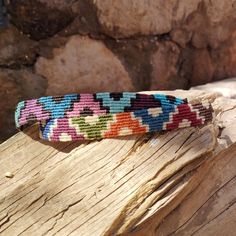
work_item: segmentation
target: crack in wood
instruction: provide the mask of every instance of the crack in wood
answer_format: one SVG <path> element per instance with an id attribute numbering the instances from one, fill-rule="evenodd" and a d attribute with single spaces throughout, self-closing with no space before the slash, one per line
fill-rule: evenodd
<path id="1" fill-rule="evenodd" d="M 201 227 L 192 233 L 191 236 L 192 236 L 194 235 L 207 225 L 211 223 L 211 222 L 215 220 L 220 216 L 221 216 L 233 206 L 236 204 L 236 197 L 235 200 L 228 205 L 227 208 L 222 211 L 219 212 L 216 216 L 206 223 L 202 225 L 201 226 Z"/>
<path id="2" fill-rule="evenodd" d="M 228 184 L 233 180 L 234 180 L 236 176 L 235 176 L 229 180 L 225 183 L 218 189 L 213 193 L 209 197 L 192 215 L 190 218 L 181 225 L 173 232 L 167 235 L 168 236 L 176 235 L 174 234 L 176 233 L 182 228 L 186 225 L 192 220 L 205 204 L 207 204 L 207 201 L 208 203 L 211 198 L 212 198 L 221 190 Z"/>
<path id="3" fill-rule="evenodd" d="M 217 126 L 219 121 L 213 124 L 204 127 L 183 129 L 177 131 L 123 138 L 101 140 L 97 142 L 59 144 L 46 146 L 44 142 L 39 142 L 36 129 L 30 128 L 27 132 L 34 134 L 33 140 L 21 132 L 1 146 L 0 168 L 2 172 L 6 166 L 18 172 L 11 181 L 1 178 L 0 183 L 2 188 L 0 200 L 1 210 L 0 230 L 2 235 L 32 235 L 37 227 L 40 235 L 107 235 L 125 233 L 140 236 L 143 231 L 146 236 L 149 228 L 151 233 L 155 234 L 154 228 L 164 230 L 162 222 L 168 216 L 174 215 L 174 209 L 186 210 L 178 207 L 182 204 L 186 204 L 204 180 L 213 165 L 216 161 L 212 152 L 215 147 L 217 135 L 213 128 Z M 199 203 L 188 215 L 188 218 L 180 218 L 181 227 L 176 222 L 167 233 L 174 232 L 178 226 L 180 231 L 186 226 L 191 227 L 187 222 L 201 208 Z M 226 207 L 233 208 L 232 202 L 226 199 L 224 209 L 218 208 L 210 220 L 218 214 L 222 215 Z M 22 153 L 27 150 L 31 154 L 24 160 Z M 199 200 L 202 206 L 210 194 Z M 220 166 L 220 170 L 226 170 L 228 165 L 225 160 L 224 166 Z M 17 164 L 16 160 L 17 154 L 21 155 Z M 201 99 L 210 97 L 201 94 Z M 227 180 L 233 176 L 227 174 Z M 222 106 L 221 111 L 228 108 Z M 201 229 L 205 230 L 206 226 Z"/>

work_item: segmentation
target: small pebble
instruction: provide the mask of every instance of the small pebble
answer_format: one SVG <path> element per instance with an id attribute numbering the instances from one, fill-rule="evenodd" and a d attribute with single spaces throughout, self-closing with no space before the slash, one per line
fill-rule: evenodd
<path id="1" fill-rule="evenodd" d="M 9 172 L 6 172 L 5 175 L 5 177 L 9 178 L 13 178 L 14 177 L 13 173 Z"/>

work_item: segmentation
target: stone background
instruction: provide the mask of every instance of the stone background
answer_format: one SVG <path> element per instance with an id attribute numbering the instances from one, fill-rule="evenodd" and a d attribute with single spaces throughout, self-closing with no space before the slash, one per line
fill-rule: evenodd
<path id="1" fill-rule="evenodd" d="M 182 88 L 187 89 L 193 86 L 234 76 L 236 75 L 236 0 L 103 0 L 5 0 L 5 5 L 10 23 L 7 28 L 0 30 L 0 125 L 1 129 L 0 141 L 4 140 L 15 132 L 13 119 L 15 106 L 18 101 L 45 95 L 52 95 L 77 92 L 120 91 L 157 90 Z"/>

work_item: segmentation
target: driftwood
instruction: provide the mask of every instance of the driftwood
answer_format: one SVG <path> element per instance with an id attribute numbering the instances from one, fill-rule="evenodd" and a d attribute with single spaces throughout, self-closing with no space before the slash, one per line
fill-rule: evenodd
<path id="1" fill-rule="evenodd" d="M 0 235 L 80 235 L 84 236 L 113 235 L 133 235 L 137 236 L 162 235 L 235 235 L 236 223 L 236 100 L 227 99 L 215 93 L 208 93 L 200 91 L 174 91 L 175 95 L 199 100 L 210 99 L 216 112 L 215 122 L 204 127 L 183 129 L 177 131 L 109 139 L 91 142 L 49 143 L 39 140 L 37 126 L 30 127 L 25 133 L 18 133 L 0 146 Z"/>

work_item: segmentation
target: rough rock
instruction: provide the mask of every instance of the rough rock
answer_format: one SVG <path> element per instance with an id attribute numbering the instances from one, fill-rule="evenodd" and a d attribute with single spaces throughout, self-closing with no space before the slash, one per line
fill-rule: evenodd
<path id="1" fill-rule="evenodd" d="M 46 7 L 48 7 L 52 9 L 54 8 L 60 10 L 65 11 L 65 10 L 70 8 L 73 4 L 76 1 L 74 0 L 50 0 L 52 1 L 44 0 L 37 0 L 37 1 L 42 3 L 46 5 Z"/>
<path id="2" fill-rule="evenodd" d="M 52 1 L 38 0 L 34 1 L 28 0 L 23 1 L 19 0 L 15 0 L 13 1 L 7 1 L 6 7 L 10 15 L 11 21 L 15 26 L 26 34 L 30 35 L 30 37 L 37 40 L 46 38 L 52 36 L 56 33 L 63 29 L 72 22 L 75 16 L 74 15 L 70 8 L 71 4 L 75 1 L 71 0 L 67 1 L 57 0 Z"/>
<path id="3" fill-rule="evenodd" d="M 187 43 L 191 40 L 191 34 L 190 32 L 186 30 L 181 28 L 176 28 L 178 29 L 175 29 L 170 32 L 170 36 L 173 41 L 183 48 L 187 47 Z"/>
<path id="4" fill-rule="evenodd" d="M 191 42 L 192 45 L 197 48 L 204 48 L 209 46 L 215 49 L 218 47 L 229 38 L 231 37 L 232 32 L 236 29 L 235 22 L 236 17 L 235 13 L 236 1 L 234 0 L 221 1 L 219 0 L 213 1 L 205 0 L 199 2 L 197 9 L 186 17 L 184 21 L 176 22 L 175 26 L 172 29 L 171 35 L 173 40 L 178 43 L 182 46 L 186 47 L 186 42 Z M 182 2 L 178 5 L 181 6 Z M 188 0 L 188 4 L 191 5 L 189 2 Z"/>
<path id="5" fill-rule="evenodd" d="M 182 21 L 190 14 L 197 9 L 198 4 L 201 0 L 192 0 L 190 5 L 188 0 L 184 0 L 180 2 L 173 0 L 166 1 L 160 0 L 153 0 L 149 1 L 143 0 L 136 1 L 138 0 L 121 0 L 119 1 L 113 0 L 111 4 L 111 0 L 95 0 L 94 2 L 98 10 L 98 18 L 104 32 L 109 35 L 115 37 L 120 38 L 124 38 L 133 36 L 138 35 L 151 35 L 162 34 L 170 32 L 173 26 L 173 22 L 178 21 L 176 22 Z"/>
<path id="6" fill-rule="evenodd" d="M 192 43 L 194 47 L 201 48 L 205 47 L 209 45 L 213 48 L 219 47 L 221 43 L 227 40 L 235 28 L 235 20 L 236 0 L 229 0 L 225 1 L 217 0 L 213 1 L 207 0 L 185 0 L 179 1 L 171 0 L 167 1 L 159 0 L 128 0 L 130 1 L 122 0 L 84 0 L 78 1 L 70 0 L 66 1 L 60 0 L 47 1 L 45 0 L 27 1 L 16 0 L 12 1 L 7 1 L 6 5 L 12 21 L 18 28 L 35 39 L 47 38 L 59 32 L 64 36 L 79 33 L 85 35 L 98 35 L 101 33 L 116 38 L 128 38 L 143 35 L 156 35 L 171 34 L 173 40 L 183 45 L 183 41 Z"/>
<path id="7" fill-rule="evenodd" d="M 96 8 L 94 4 L 93 5 L 93 0 L 81 0 L 79 1 L 74 1 L 74 2 L 71 7 L 71 11 L 72 11 L 74 16 L 75 16 L 74 20 L 65 28 L 61 31 L 58 34 L 62 36 L 69 36 L 77 34 L 84 35 L 89 35 L 93 37 L 94 38 L 99 38 L 101 33 L 101 29 L 97 16 Z"/>
<path id="8" fill-rule="evenodd" d="M 210 82 L 213 80 L 214 70 L 215 70 L 209 51 L 206 49 L 197 49 L 199 50 L 195 50 L 193 56 L 192 60 L 193 66 L 192 70 L 191 83 L 192 86 L 206 83 Z"/>
<path id="9" fill-rule="evenodd" d="M 19 32 L 16 28 L 11 26 L 11 27 L 5 29 L 1 31 L 0 32 L 0 66 L 7 67 L 19 67 L 23 65 L 32 65 L 34 62 L 36 58 L 37 44 L 36 42 L 31 40 L 27 37 Z"/>
<path id="10" fill-rule="evenodd" d="M 236 74 L 236 29 L 228 40 L 227 43 L 222 44 L 220 47 L 215 50 L 211 50 L 211 55 L 212 61 L 215 66 L 214 77 L 215 80 L 225 79 L 227 78 L 234 77 Z"/>
<path id="11" fill-rule="evenodd" d="M 116 56 L 109 50 L 105 46 L 102 42 L 84 37 L 75 36 L 75 37 L 70 38 L 65 47 L 56 49 L 54 51 L 54 56 L 51 60 L 43 57 L 39 58 L 36 64 L 36 73 L 42 75 L 48 79 L 48 83 L 47 94 L 61 94 L 75 92 L 88 92 L 109 91 L 114 92 L 126 90 L 130 91 L 134 90 L 134 88 L 128 74 Z"/>
<path id="12" fill-rule="evenodd" d="M 153 55 L 151 59 L 152 68 L 153 72 L 152 71 L 151 86 L 151 90 L 161 90 L 182 88 L 186 88 L 188 84 L 188 82 L 185 78 L 181 77 L 178 73 L 179 62 L 180 58 L 180 51 L 179 47 L 175 44 L 171 42 L 163 42 L 158 45 L 158 49 Z"/>
<path id="13" fill-rule="evenodd" d="M 206 4 L 206 11 L 207 15 L 209 18 L 211 29 L 209 37 L 209 43 L 212 47 L 216 47 L 221 43 L 227 40 L 230 36 L 232 31 L 236 29 L 235 21 L 236 19 L 235 10 L 236 12 L 236 0 L 229 0 L 225 1 L 217 0 L 212 1 L 208 0 L 205 0 Z"/>
<path id="14" fill-rule="evenodd" d="M 148 90 L 150 89 L 152 70 L 152 66 L 150 63 L 150 58 L 153 53 L 158 47 L 158 41 L 157 37 L 153 37 L 149 38 L 140 38 L 129 40 L 125 39 L 119 40 L 115 40 L 111 39 L 105 41 L 106 46 L 111 49 L 113 53 L 117 55 L 120 60 L 129 74 L 135 87 L 136 91 Z"/>
<path id="15" fill-rule="evenodd" d="M 14 115 L 14 111 L 17 103 L 21 100 L 28 99 L 41 96 L 45 94 L 46 83 L 45 79 L 44 79 L 39 76 L 34 75 L 30 70 L 26 69 L 18 70 L 14 70 L 2 69 L 0 72 L 0 85 L 1 83 L 0 90 L 0 124 L 1 128 L 0 137 L 0 142 L 4 140 L 9 137 L 15 133 Z"/>
<path id="16" fill-rule="evenodd" d="M 160 35 L 169 33 L 173 36 L 173 40 L 181 44 L 191 41 L 194 46 L 198 48 L 202 48 L 208 45 L 215 48 L 228 39 L 235 28 L 235 15 L 236 1 L 232 0 L 222 1 L 218 0 L 214 1 L 204 0 L 184 0 L 180 1 L 168 0 L 170 1 L 154 0 L 147 1 L 141 0 L 140 1 L 132 0 L 128 1 L 124 0 L 120 1 L 100 0 L 94 0 L 95 3 L 98 10 L 98 19 L 104 33 L 115 38 L 122 38 L 133 37 L 139 35 Z M 175 37 L 177 33 L 179 37 Z"/>

